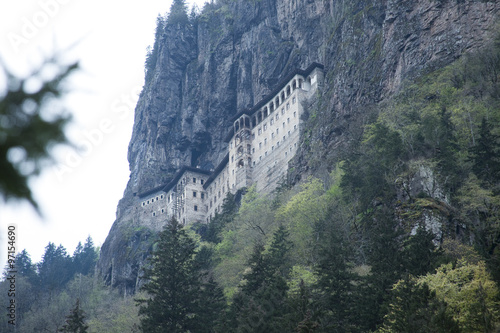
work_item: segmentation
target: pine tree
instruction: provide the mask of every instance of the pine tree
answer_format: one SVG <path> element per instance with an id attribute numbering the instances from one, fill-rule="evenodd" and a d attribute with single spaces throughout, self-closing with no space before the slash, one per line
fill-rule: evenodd
<path id="1" fill-rule="evenodd" d="M 476 145 L 470 149 L 471 155 L 472 155 L 470 159 L 473 163 L 473 171 L 480 179 L 491 182 L 497 182 L 500 178 L 500 150 L 499 146 L 500 142 L 500 136 L 492 133 L 493 126 L 483 117 L 479 133 L 479 138 Z"/>
<path id="2" fill-rule="evenodd" d="M 220 314 L 221 308 L 222 292 L 211 278 L 205 284 L 203 279 L 206 275 L 196 259 L 197 248 L 195 243 L 175 218 L 174 218 L 167 223 L 164 230 L 160 233 L 157 248 L 149 262 L 150 267 L 144 269 L 144 277 L 147 281 L 140 289 L 148 293 L 149 298 L 137 300 L 141 317 L 141 327 L 144 332 L 177 332 L 196 331 L 211 332 L 217 318 Z"/>
<path id="3" fill-rule="evenodd" d="M 167 25 L 173 25 L 178 24 L 185 25 L 189 23 L 189 18 L 187 12 L 187 5 L 185 0 L 174 0 L 170 8 L 170 11 L 167 18 Z"/>
<path id="4" fill-rule="evenodd" d="M 71 312 L 66 318 L 66 323 L 58 332 L 77 333 L 86 333 L 88 329 L 88 325 L 84 323 L 85 316 L 84 311 L 80 309 L 80 301 L 81 300 L 77 299 L 75 306 L 71 311 Z"/>

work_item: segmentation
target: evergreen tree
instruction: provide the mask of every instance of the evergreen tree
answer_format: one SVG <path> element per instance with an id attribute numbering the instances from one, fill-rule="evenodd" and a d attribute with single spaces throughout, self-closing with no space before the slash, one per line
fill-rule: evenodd
<path id="1" fill-rule="evenodd" d="M 473 163 L 473 172 L 482 180 L 494 183 L 500 180 L 500 136 L 492 133 L 493 126 L 483 117 L 479 132 L 479 138 L 475 146 L 470 149 L 471 156 L 470 159 Z"/>
<path id="2" fill-rule="evenodd" d="M 376 333 L 426 333 L 430 332 L 441 333 L 456 333 L 460 332 L 458 325 L 450 315 L 446 312 L 446 303 L 438 300 L 435 292 L 431 292 L 427 284 L 418 284 L 415 278 L 411 277 L 409 279 L 399 281 L 394 287 L 391 293 L 391 299 L 389 307 L 389 313 L 385 316 L 383 326 Z"/>
<path id="3" fill-rule="evenodd" d="M 170 12 L 169 13 L 166 21 L 167 25 L 174 25 L 178 24 L 185 25 L 189 23 L 189 19 L 187 11 L 187 5 L 185 0 L 174 0 L 170 8 Z"/>
<path id="4" fill-rule="evenodd" d="M 248 263 L 251 269 L 244 277 L 246 282 L 242 287 L 241 293 L 236 296 L 228 318 L 237 326 L 236 332 L 282 332 L 288 324 L 286 318 L 290 310 L 288 306 L 287 297 L 288 286 L 286 282 L 289 274 L 289 264 L 288 253 L 291 247 L 288 237 L 288 232 L 284 226 L 280 226 L 273 235 L 273 239 L 266 253 L 261 243 L 256 244 Z"/>
<path id="5" fill-rule="evenodd" d="M 84 275 L 86 275 L 93 272 L 96 262 L 97 262 L 98 254 L 94 246 L 92 238 L 89 235 L 83 247 L 81 244 L 81 242 L 79 242 L 73 256 L 74 269 L 76 273 L 81 273 Z"/>
<path id="6" fill-rule="evenodd" d="M 202 279 L 205 275 L 195 258 L 196 252 L 196 245 L 177 220 L 173 218 L 167 224 L 164 230 L 160 233 L 157 248 L 149 262 L 151 267 L 144 269 L 144 277 L 147 281 L 140 289 L 148 293 L 149 298 L 136 301 L 140 304 L 139 313 L 141 317 L 141 327 L 144 332 L 184 332 L 203 327 L 203 331 L 210 332 L 216 323 L 200 320 L 215 320 L 220 310 L 221 291 L 212 279 L 204 284 Z"/>
<path id="7" fill-rule="evenodd" d="M 77 333 L 84 333 L 88 332 L 88 325 L 86 325 L 84 321 L 85 317 L 84 311 L 80 309 L 80 301 L 81 300 L 77 299 L 75 306 L 71 311 L 71 312 L 66 318 L 66 323 L 58 332 Z"/>
<path id="8" fill-rule="evenodd" d="M 351 266 L 348 261 L 350 254 L 346 241 L 339 235 L 337 230 L 330 232 L 329 236 L 323 238 L 323 244 L 319 252 L 319 258 L 318 263 L 314 269 L 318 279 L 316 285 L 316 289 L 320 292 L 316 297 L 323 313 L 322 318 L 322 327 L 325 331 L 332 332 L 343 332 L 352 331 L 352 324 L 355 318 L 354 299 L 354 284 L 357 279 L 356 274 L 352 273 Z"/>
<path id="9" fill-rule="evenodd" d="M 45 252 L 42 258 L 42 261 L 38 263 L 39 286 L 40 290 L 49 292 L 49 296 L 55 291 L 60 289 L 73 277 L 74 273 L 71 257 L 66 253 L 66 249 L 60 244 L 57 248 L 54 243 L 49 242 L 45 249 Z"/>

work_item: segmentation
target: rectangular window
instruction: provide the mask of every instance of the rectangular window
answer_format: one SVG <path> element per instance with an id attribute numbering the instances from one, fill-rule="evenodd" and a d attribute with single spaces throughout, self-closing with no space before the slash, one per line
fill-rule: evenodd
<path id="1" fill-rule="evenodd" d="M 296 99 L 295 95 L 292 100 L 292 104 L 295 104 L 296 100 Z"/>
<path id="2" fill-rule="evenodd" d="M 290 118 L 287 118 L 287 123 L 290 123 Z"/>
<path id="3" fill-rule="evenodd" d="M 193 191 L 193 197 L 197 197 L 197 192 L 195 191 Z"/>
<path id="4" fill-rule="evenodd" d="M 289 110 L 290 106 L 289 102 L 288 104 L 287 102 L 286 109 Z"/>
<path id="5" fill-rule="evenodd" d="M 264 131 L 268 130 L 267 129 L 267 124 L 265 124 L 264 127 Z"/>
<path id="6" fill-rule="evenodd" d="M 252 148 L 252 154 L 255 153 L 255 148 Z"/>
<path id="7" fill-rule="evenodd" d="M 196 205 L 194 205 L 194 211 L 198 211 L 198 206 Z"/>
<path id="8" fill-rule="evenodd" d="M 202 179 L 200 181 L 202 186 L 204 184 L 204 180 Z"/>
<path id="9" fill-rule="evenodd" d="M 281 110 L 281 111 L 282 116 L 285 112 L 285 110 L 283 107 Z"/>
<path id="10" fill-rule="evenodd" d="M 294 112 L 293 116 L 296 117 L 296 112 Z"/>
<path id="11" fill-rule="evenodd" d="M 196 183 L 196 178 L 193 178 L 193 183 Z"/>
<path id="12" fill-rule="evenodd" d="M 282 123 L 283 129 L 285 126 L 285 122 Z"/>

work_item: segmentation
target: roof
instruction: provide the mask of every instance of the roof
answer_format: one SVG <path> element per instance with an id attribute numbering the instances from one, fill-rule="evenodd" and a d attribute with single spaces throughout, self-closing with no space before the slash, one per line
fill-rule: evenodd
<path id="1" fill-rule="evenodd" d="M 272 91 L 250 109 L 246 109 L 238 113 L 230 119 L 234 121 L 244 114 L 246 114 L 250 116 L 257 111 L 262 107 L 273 99 L 288 83 L 296 75 L 308 76 L 313 70 L 317 68 L 324 69 L 324 65 L 314 62 L 304 70 L 296 69 L 283 78 L 276 86 Z"/>
<path id="2" fill-rule="evenodd" d="M 160 191 L 164 192 L 168 192 L 169 190 L 175 186 L 185 172 L 189 171 L 199 173 L 199 174 L 210 175 L 211 171 L 206 170 L 193 167 L 185 166 L 184 166 L 176 173 L 171 181 L 165 184 L 163 184 L 147 191 L 143 192 L 138 195 L 141 199 L 152 194 Z"/>
<path id="3" fill-rule="evenodd" d="M 214 181 L 217 176 L 224 168 L 228 163 L 229 161 L 229 153 L 226 154 L 226 155 L 219 164 L 208 179 L 207 180 L 203 186 L 204 189 L 208 189 L 206 188 Z"/>

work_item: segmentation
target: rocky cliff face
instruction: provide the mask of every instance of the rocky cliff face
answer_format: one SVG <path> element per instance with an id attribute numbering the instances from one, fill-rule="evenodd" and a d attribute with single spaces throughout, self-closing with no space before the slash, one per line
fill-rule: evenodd
<path id="1" fill-rule="evenodd" d="M 314 144 L 304 145 L 296 159 L 295 178 L 300 178 L 302 173 L 325 169 L 335 157 L 335 152 L 357 129 L 365 109 L 389 97 L 399 89 L 404 80 L 449 63 L 465 52 L 481 47 L 488 38 L 500 8 L 497 1 L 448 0 L 364 0 L 236 0 L 207 5 L 193 23 L 166 26 L 158 42 L 158 54 L 151 78 L 145 85 L 136 108 L 134 129 L 129 147 L 130 179 L 117 211 L 117 218 L 102 249 L 98 270 L 108 282 L 128 292 L 135 291 L 138 273 L 151 245 L 148 241 L 154 232 L 137 218 L 135 203 L 136 195 L 167 182 L 184 165 L 213 169 L 226 153 L 226 145 L 223 140 L 231 123 L 230 118 L 240 110 L 251 106 L 272 89 L 279 79 L 295 68 L 305 68 L 312 62 L 324 63 L 326 72 L 324 90 L 315 107 L 316 117 L 308 122 L 310 130 L 303 135 Z"/>

